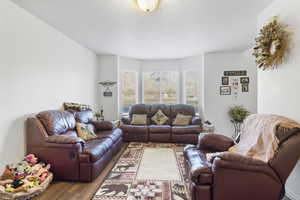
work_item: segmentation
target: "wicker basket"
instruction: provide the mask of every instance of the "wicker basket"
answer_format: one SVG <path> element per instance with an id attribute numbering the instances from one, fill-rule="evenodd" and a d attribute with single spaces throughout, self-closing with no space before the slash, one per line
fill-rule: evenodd
<path id="1" fill-rule="evenodd" d="M 46 179 L 41 185 L 34 187 L 30 189 L 26 192 L 16 192 L 18 193 L 10 192 L 4 192 L 0 191 L 0 200 L 27 200 L 31 199 L 35 196 L 39 195 L 40 194 L 44 191 L 46 190 L 46 189 L 49 185 L 53 179 L 53 175 L 51 172 L 48 177 Z M 1 180 L 0 183 L 1 185 Z"/>

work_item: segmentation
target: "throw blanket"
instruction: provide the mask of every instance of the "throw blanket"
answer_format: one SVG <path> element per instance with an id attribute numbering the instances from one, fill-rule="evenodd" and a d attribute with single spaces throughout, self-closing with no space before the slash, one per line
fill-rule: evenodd
<path id="1" fill-rule="evenodd" d="M 242 127 L 241 134 L 240 142 L 229 149 L 229 152 L 233 152 L 237 153 L 267 162 L 273 157 L 279 145 L 279 141 L 276 136 L 276 132 L 280 126 L 280 129 L 287 129 L 289 130 L 295 128 L 300 128 L 300 124 L 294 121 L 282 116 L 265 114 L 253 114 L 246 118 Z M 211 155 L 208 157 L 216 157 Z"/>

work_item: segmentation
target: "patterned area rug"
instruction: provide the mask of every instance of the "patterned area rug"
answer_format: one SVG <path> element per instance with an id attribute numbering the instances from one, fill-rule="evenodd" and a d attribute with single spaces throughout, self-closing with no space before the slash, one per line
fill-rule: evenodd
<path id="1" fill-rule="evenodd" d="M 130 143 L 128 147 L 117 162 L 108 176 L 96 193 L 93 200 L 188 200 L 189 198 L 187 190 L 187 185 L 184 167 L 183 149 L 184 145 L 152 143 Z M 153 162 L 154 161 L 157 163 L 150 163 Z M 162 177 L 161 179 L 157 177 Z"/>

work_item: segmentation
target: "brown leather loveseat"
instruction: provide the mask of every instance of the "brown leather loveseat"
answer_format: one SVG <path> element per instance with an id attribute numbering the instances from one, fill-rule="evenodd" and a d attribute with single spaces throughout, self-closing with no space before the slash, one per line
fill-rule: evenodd
<path id="1" fill-rule="evenodd" d="M 113 129 L 111 122 L 97 122 L 92 120 L 93 114 L 91 110 L 87 110 L 78 112 L 72 112 L 57 110 L 40 112 L 35 118 L 29 118 L 26 123 L 27 135 L 27 153 L 33 153 L 45 162 L 51 164 L 51 169 L 54 174 L 56 179 L 76 181 L 91 181 L 95 179 L 110 161 L 115 154 L 121 149 L 123 143 L 122 138 L 122 131 L 119 129 Z M 76 127 L 76 122 L 90 124 L 93 126 L 98 137 L 97 139 L 85 141 L 77 136 Z"/>
<path id="2" fill-rule="evenodd" d="M 127 142 L 166 142 L 179 143 L 196 144 L 198 141 L 198 136 L 202 129 L 202 123 L 200 118 L 195 115 L 195 110 L 193 106 L 184 104 L 169 105 L 167 104 L 136 104 L 131 106 L 129 113 L 129 117 L 122 117 L 122 124 L 120 128 L 123 130 L 124 136 L 124 140 Z M 191 115 L 192 119 L 188 126 L 172 126 L 173 122 L 179 113 L 185 115 Z M 147 125 L 131 125 L 131 121 L 134 114 L 147 114 Z M 167 122 L 163 125 L 156 125 L 151 118 L 160 110 L 169 118 Z"/>

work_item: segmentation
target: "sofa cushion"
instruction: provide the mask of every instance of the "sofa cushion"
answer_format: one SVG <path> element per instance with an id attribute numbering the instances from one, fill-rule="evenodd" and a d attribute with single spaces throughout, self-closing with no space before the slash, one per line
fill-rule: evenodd
<path id="1" fill-rule="evenodd" d="M 186 126 L 190 124 L 192 119 L 192 116 L 190 115 L 183 115 L 179 113 L 179 115 L 178 113 L 173 123 L 173 125 L 178 126 Z"/>
<path id="2" fill-rule="evenodd" d="M 48 135 L 59 135 L 69 130 L 75 129 L 75 126 L 76 122 L 74 117 L 73 114 L 70 113 L 66 111 L 56 110 L 49 110 L 51 111 L 46 111 L 40 112 L 37 116 L 37 117 L 41 122 L 45 128 L 47 132 Z"/>
<path id="3" fill-rule="evenodd" d="M 161 110 L 157 110 L 159 111 L 150 119 L 157 125 L 163 125 L 167 123 L 169 119 Z"/>
<path id="4" fill-rule="evenodd" d="M 90 106 L 88 105 L 76 103 L 69 102 L 65 102 L 64 104 L 63 102 L 63 106 L 65 110 L 70 110 L 79 111 L 83 110 L 90 109 Z"/>
<path id="5" fill-rule="evenodd" d="M 99 139 L 87 141 L 85 145 L 85 152 L 83 153 L 89 154 L 91 158 L 91 161 L 94 162 L 100 159 L 111 147 L 113 143 L 111 139 L 109 138 L 105 138 L 103 139 Z"/>
<path id="6" fill-rule="evenodd" d="M 146 125 L 147 123 L 147 115 L 145 114 L 133 114 L 132 118 L 131 125 Z"/>
<path id="7" fill-rule="evenodd" d="M 110 138 L 113 142 L 114 143 L 118 141 L 122 136 L 123 134 L 121 130 L 119 129 L 116 129 L 112 130 L 100 131 L 96 132 L 96 133 L 98 137 L 98 138 L 102 139 L 106 138 Z"/>
<path id="8" fill-rule="evenodd" d="M 171 105 L 171 118 L 174 119 L 175 119 L 178 113 L 185 115 L 188 115 L 195 116 L 195 110 L 193 106 L 185 104 L 178 104 L 174 105 Z"/>
<path id="9" fill-rule="evenodd" d="M 112 122 L 108 121 L 91 121 L 90 123 L 94 125 L 95 129 L 98 131 L 113 130 L 114 126 L 114 124 Z"/>
<path id="10" fill-rule="evenodd" d="M 93 125 L 89 124 L 80 123 L 76 123 L 76 130 L 77 128 L 78 137 L 82 138 L 84 140 L 89 140 L 96 139 L 97 137 L 96 133 L 95 135 L 93 128 L 94 129 Z"/>
<path id="11" fill-rule="evenodd" d="M 74 113 L 76 121 L 82 123 L 89 123 L 93 118 L 93 111 L 88 109 L 89 110 L 85 110 L 77 112 Z"/>
<path id="12" fill-rule="evenodd" d="M 167 125 L 151 125 L 147 128 L 149 128 L 149 133 L 155 133 L 153 134 L 158 133 L 171 133 L 171 126 Z"/>
<path id="13" fill-rule="evenodd" d="M 203 129 L 199 126 L 195 125 L 190 125 L 188 126 L 173 126 L 172 129 L 172 133 L 177 135 L 188 134 L 199 134 L 202 130 Z"/>
<path id="14" fill-rule="evenodd" d="M 148 131 L 148 126 L 140 126 L 132 125 L 128 125 L 123 124 L 120 128 L 125 132 L 129 132 L 133 134 L 144 134 L 146 133 L 147 135 Z"/>
<path id="15" fill-rule="evenodd" d="M 150 108 L 150 120 L 151 124 L 156 125 L 160 125 L 158 124 L 152 119 L 154 115 L 156 115 L 159 110 L 167 117 L 168 117 L 168 120 L 163 124 L 168 125 L 172 124 L 171 123 L 171 119 L 170 114 L 171 116 L 171 110 L 170 105 L 166 104 L 152 104 Z"/>
<path id="16" fill-rule="evenodd" d="M 151 105 L 141 104 L 135 104 L 131 106 L 129 110 L 129 117 L 132 121 L 133 114 L 146 114 L 147 116 L 147 124 L 151 123 L 150 122 L 150 111 Z"/>

